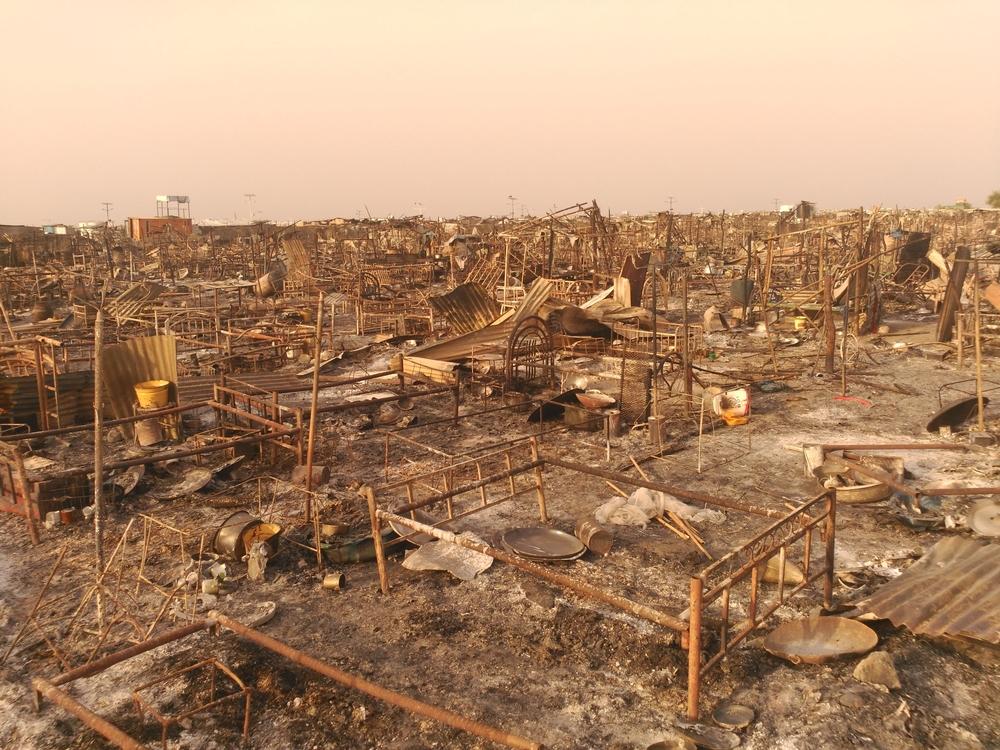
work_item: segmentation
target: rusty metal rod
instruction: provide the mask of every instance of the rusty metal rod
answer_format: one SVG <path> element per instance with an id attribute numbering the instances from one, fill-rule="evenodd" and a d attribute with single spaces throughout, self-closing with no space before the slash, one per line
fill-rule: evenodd
<path id="1" fill-rule="evenodd" d="M 108 655 L 100 659 L 59 674 L 51 680 L 51 684 L 55 686 L 64 685 L 76 680 L 94 675 L 107 669 L 116 664 L 166 644 L 183 638 L 200 631 L 213 627 L 213 622 L 209 620 L 200 620 L 193 623 L 166 631 L 156 636 L 129 647 Z"/>
<path id="2" fill-rule="evenodd" d="M 378 518 L 386 520 L 487 555 L 570 590 L 584 597 L 599 601 L 643 619 L 679 631 L 688 631 L 688 624 L 661 611 L 603 590 L 565 575 L 554 572 L 550 569 L 503 550 L 459 536 L 452 532 L 416 521 L 411 518 L 380 510 L 376 510 Z"/>
<path id="3" fill-rule="evenodd" d="M 121 425 L 143 420 L 156 418 L 208 406 L 208 401 L 199 401 L 183 405 L 171 407 L 139 415 L 135 415 L 111 420 L 103 420 L 104 428 Z M 0 442 L 55 436 L 90 430 L 94 429 L 94 422 L 54 429 L 37 431 L 25 433 L 14 433 L 0 436 Z"/>
<path id="4" fill-rule="evenodd" d="M 545 455 L 541 460 L 546 464 L 606 479 L 662 492 L 682 498 L 720 507 L 781 520 L 787 515 L 780 511 L 731 499 L 721 498 L 668 485 L 662 482 L 637 479 L 624 474 L 585 465 Z"/>
<path id="5" fill-rule="evenodd" d="M 892 450 L 946 450 L 967 451 L 967 446 L 959 444 L 947 443 L 874 443 L 870 444 L 852 443 L 839 443 L 819 444 L 826 451 L 852 450 L 861 451 Z"/>
<path id="6" fill-rule="evenodd" d="M 479 722 L 456 713 L 418 700 L 381 686 L 364 678 L 348 673 L 298 650 L 291 646 L 220 614 L 215 617 L 218 624 L 236 634 L 299 665 L 354 689 L 415 714 L 435 720 L 452 727 L 508 747 L 520 750 L 543 750 L 543 745 Z"/>
<path id="7" fill-rule="evenodd" d="M 139 465 L 145 465 L 203 454 L 241 445 L 253 444 L 298 433 L 299 428 L 290 428 L 283 431 L 243 437 L 203 446 L 198 448 L 188 449 L 138 458 L 105 463 L 105 469 L 111 470 Z M 66 478 L 90 473 L 93 470 L 89 467 L 82 467 L 44 475 L 46 480 Z"/>
<path id="8" fill-rule="evenodd" d="M 688 640 L 688 675 L 687 716 L 689 720 L 697 721 L 699 714 L 699 708 L 701 677 L 702 640 L 702 598 L 704 582 L 699 576 L 693 576 L 690 580 L 690 596 Z"/>
<path id="9" fill-rule="evenodd" d="M 318 292 L 318 306 L 315 330 L 314 359 L 313 377 L 311 391 L 310 412 L 307 445 L 305 489 L 307 493 L 305 504 L 305 517 L 307 522 L 312 519 L 312 498 L 310 494 L 313 488 L 313 478 L 312 474 L 314 459 L 314 453 L 317 425 L 317 412 L 321 362 L 323 307 L 323 292 Z"/>
<path id="10" fill-rule="evenodd" d="M 455 488 L 436 493 L 424 499 L 402 505 L 395 508 L 395 512 L 402 513 L 409 512 L 486 486 L 492 483 L 530 471 L 543 465 L 543 461 L 535 460 L 488 476 Z"/>
<path id="11" fill-rule="evenodd" d="M 922 495 L 938 495 L 942 496 L 949 495 L 1000 495 L 1000 487 L 995 486 L 991 487 L 940 487 L 920 488 L 919 493 Z"/>
<path id="12" fill-rule="evenodd" d="M 842 458 L 835 459 L 850 468 L 856 473 L 866 478 L 885 484 L 898 492 L 907 496 L 914 497 L 919 495 L 920 491 L 905 484 L 896 481 L 894 477 L 888 473 L 876 467 L 869 466 L 846 458 Z"/>
<path id="13" fill-rule="evenodd" d="M 261 416 L 253 412 L 235 407 L 218 401 L 213 400 L 206 403 L 213 409 L 218 409 L 254 422 L 276 429 L 287 429 L 289 426 L 283 423 L 274 421 Z"/>
<path id="14" fill-rule="evenodd" d="M 32 686 L 37 693 L 45 697 L 79 719 L 88 727 L 99 733 L 109 741 L 123 750 L 145 750 L 145 746 L 141 744 L 118 727 L 84 706 L 69 695 L 43 678 L 35 677 L 32 681 Z"/>
<path id="15" fill-rule="evenodd" d="M 828 496 L 828 492 L 825 491 L 810 499 L 794 510 L 780 517 L 777 522 L 767 527 L 754 537 L 716 561 L 705 567 L 699 574 L 706 583 L 710 575 L 737 558 L 741 550 L 749 549 L 776 533 L 784 524 L 794 521 L 798 522 L 804 531 L 806 526 L 824 518 L 824 516 L 812 517 L 806 512 Z M 788 538 L 782 543 L 788 543 Z"/>

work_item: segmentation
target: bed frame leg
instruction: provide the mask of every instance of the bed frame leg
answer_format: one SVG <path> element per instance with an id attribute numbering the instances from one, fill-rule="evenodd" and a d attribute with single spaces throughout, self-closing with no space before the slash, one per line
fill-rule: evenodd
<path id="1" fill-rule="evenodd" d="M 700 577 L 691 577 L 688 643 L 688 698 L 687 715 L 689 720 L 696 721 L 699 717 L 699 707 L 701 676 L 701 644 L 702 636 L 701 629 L 703 582 Z"/>

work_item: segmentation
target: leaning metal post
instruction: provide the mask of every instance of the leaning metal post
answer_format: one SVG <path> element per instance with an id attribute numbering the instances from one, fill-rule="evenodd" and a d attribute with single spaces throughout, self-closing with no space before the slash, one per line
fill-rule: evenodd
<path id="1" fill-rule="evenodd" d="M 543 478 L 542 465 L 539 465 L 534 468 L 534 475 L 536 492 L 539 508 L 540 522 L 544 524 L 549 522 L 547 514 L 546 501 Z M 532 462 L 538 462 L 540 458 L 537 438 L 533 436 L 530 438 Z"/>
<path id="2" fill-rule="evenodd" d="M 386 564 L 381 534 L 381 522 L 378 515 L 375 497 L 373 489 L 367 485 L 361 490 L 366 498 L 371 520 L 372 535 L 376 556 L 380 587 L 383 594 L 387 594 L 389 589 Z"/>
<path id="3" fill-rule="evenodd" d="M 826 493 L 826 516 L 824 528 L 825 542 L 824 604 L 828 608 L 832 607 L 834 570 L 835 540 L 836 505 L 835 494 L 832 490 Z"/>
<path id="4" fill-rule="evenodd" d="M 701 648 L 702 634 L 701 630 L 703 581 L 700 576 L 693 576 L 690 581 L 690 600 L 688 634 L 687 642 L 688 650 L 688 700 L 687 715 L 690 720 L 697 720 L 699 715 L 699 706 L 701 675 Z"/>

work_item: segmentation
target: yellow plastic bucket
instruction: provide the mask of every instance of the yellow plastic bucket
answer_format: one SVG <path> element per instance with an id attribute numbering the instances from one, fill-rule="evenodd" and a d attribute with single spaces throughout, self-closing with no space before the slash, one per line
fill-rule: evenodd
<path id="1" fill-rule="evenodd" d="M 794 330 L 804 330 L 807 326 L 808 318 L 804 316 L 797 316 L 793 319 L 794 321 Z"/>
<path id="2" fill-rule="evenodd" d="M 170 381 L 162 380 L 152 380 L 141 382 L 133 385 L 140 408 L 162 408 L 167 406 L 169 397 L 169 393 Z"/>

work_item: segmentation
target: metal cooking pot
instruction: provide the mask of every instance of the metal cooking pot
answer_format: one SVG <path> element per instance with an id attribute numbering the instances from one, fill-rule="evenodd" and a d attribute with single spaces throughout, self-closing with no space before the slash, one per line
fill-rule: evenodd
<path id="1" fill-rule="evenodd" d="M 272 556 L 277 550 L 277 544 L 283 528 L 276 524 L 266 523 L 243 510 L 235 512 L 225 519 L 216 532 L 213 541 L 213 548 L 218 555 L 234 559 L 241 559 L 247 552 L 247 542 L 262 541 L 266 542 Z"/>

